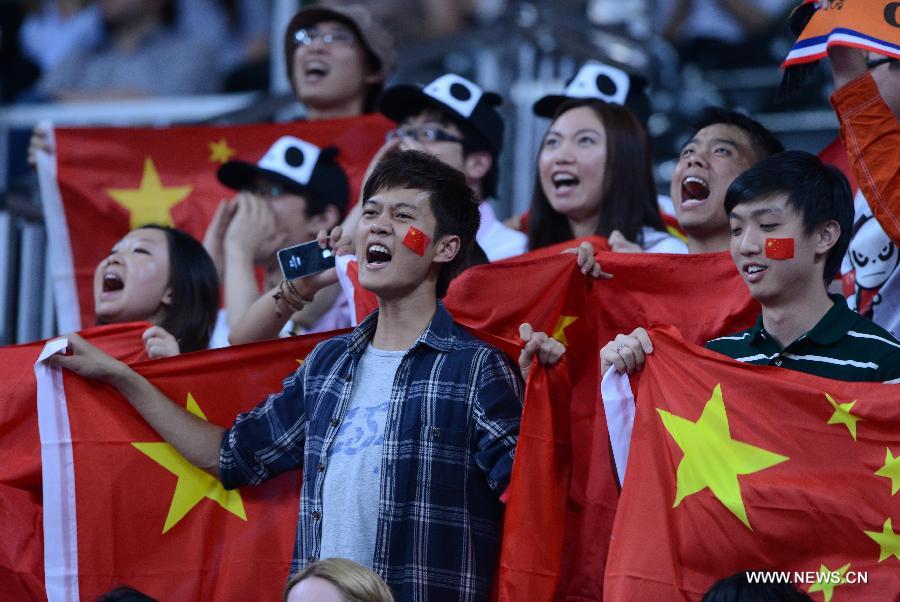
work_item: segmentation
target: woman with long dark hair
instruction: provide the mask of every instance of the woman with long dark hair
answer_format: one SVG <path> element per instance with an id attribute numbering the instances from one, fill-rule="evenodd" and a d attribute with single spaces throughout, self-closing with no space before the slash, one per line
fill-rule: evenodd
<path id="1" fill-rule="evenodd" d="M 133 230 L 114 245 L 108 257 L 100 262 L 95 272 L 94 283 L 95 311 L 98 325 L 144 320 L 154 323 L 142 336 L 150 358 L 165 357 L 207 348 L 219 305 L 219 282 L 211 258 L 199 242 L 184 231 L 164 226 L 148 225 Z"/>
<path id="2" fill-rule="evenodd" d="M 600 235 L 608 238 L 622 249 L 653 252 L 686 252 L 684 245 L 666 232 L 658 207 L 651 165 L 648 136 L 631 111 L 625 107 L 595 99 L 568 100 L 558 107 L 542 143 L 537 162 L 537 172 L 529 219 L 529 249 L 535 249 L 589 235 Z"/>

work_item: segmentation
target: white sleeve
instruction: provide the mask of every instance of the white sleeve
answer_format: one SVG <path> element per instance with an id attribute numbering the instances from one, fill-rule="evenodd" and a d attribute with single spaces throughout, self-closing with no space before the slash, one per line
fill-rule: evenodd
<path id="1" fill-rule="evenodd" d="M 351 262 L 356 262 L 358 258 L 354 255 L 349 254 L 336 256 L 335 261 L 336 272 L 342 293 L 346 299 L 349 306 L 349 312 L 351 321 L 351 325 L 355 327 L 358 323 L 355 309 L 354 296 L 354 286 L 348 275 L 348 267 Z"/>
<path id="2" fill-rule="evenodd" d="M 602 377 L 601 384 L 601 396 L 607 423 L 614 464 L 620 485 L 624 482 L 636 408 L 634 397 L 628 375 L 620 372 L 614 367 L 610 367 Z"/>
<path id="3" fill-rule="evenodd" d="M 688 248 L 686 244 L 677 238 L 665 232 L 660 231 L 647 227 L 642 228 L 643 242 L 643 252 L 653 253 L 689 254 Z"/>

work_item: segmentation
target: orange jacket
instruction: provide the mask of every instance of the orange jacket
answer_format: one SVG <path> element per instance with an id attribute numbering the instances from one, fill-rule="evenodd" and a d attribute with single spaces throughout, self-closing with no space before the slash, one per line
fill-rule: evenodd
<path id="1" fill-rule="evenodd" d="M 855 177 L 875 217 L 885 232 L 895 244 L 900 245 L 900 125 L 888 106 L 882 98 L 872 76 L 866 73 L 837 90 L 830 97 L 839 119 L 841 128 L 840 135 L 848 153 Z"/>

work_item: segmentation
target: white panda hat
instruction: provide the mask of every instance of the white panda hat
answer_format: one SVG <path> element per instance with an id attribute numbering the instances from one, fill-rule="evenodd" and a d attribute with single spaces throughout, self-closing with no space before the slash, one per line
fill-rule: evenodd
<path id="1" fill-rule="evenodd" d="M 260 175 L 287 185 L 292 191 L 306 195 L 311 194 L 321 201 L 336 205 L 343 213 L 349 199 L 349 183 L 345 173 L 335 160 L 337 150 L 334 146 L 322 149 L 311 143 L 293 136 L 281 136 L 256 163 L 235 160 L 226 162 L 218 169 L 217 176 L 222 184 L 235 190 L 248 189 Z"/>
<path id="2" fill-rule="evenodd" d="M 649 100 L 644 89 L 648 81 L 641 76 L 635 75 L 613 66 L 594 61 L 588 61 L 578 71 L 566 87 L 562 94 L 544 96 L 533 104 L 533 112 L 540 117 L 552 117 L 561 104 L 569 100 L 578 99 L 597 99 L 605 102 L 628 106 L 644 123 L 649 115 Z"/>
<path id="3" fill-rule="evenodd" d="M 379 111 L 397 123 L 433 105 L 471 127 L 494 153 L 498 154 L 502 146 L 504 125 L 503 120 L 496 108 L 502 104 L 502 97 L 495 93 L 485 91 L 472 81 L 453 73 L 446 73 L 424 86 L 402 84 L 388 88 L 379 100 Z"/>

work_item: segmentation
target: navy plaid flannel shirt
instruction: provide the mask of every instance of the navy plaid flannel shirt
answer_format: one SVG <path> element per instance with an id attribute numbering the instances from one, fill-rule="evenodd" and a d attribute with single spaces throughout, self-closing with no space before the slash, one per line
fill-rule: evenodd
<path id="1" fill-rule="evenodd" d="M 490 591 L 497 557 L 502 506 L 498 499 L 510 477 L 520 418 L 522 389 L 519 373 L 502 353 L 477 339 L 455 324 L 440 302 L 432 322 L 404 356 L 397 371 L 385 425 L 376 547 L 372 567 L 392 588 L 399 601 L 444 600 L 487 600 Z M 249 413 L 241 414 L 223 437 L 220 460 L 221 481 L 228 488 L 259 483 L 283 471 L 304 467 L 303 481 L 292 573 L 318 557 L 320 548 L 323 484 L 327 475 L 328 453 L 349 405 L 351 387 L 358 361 L 376 331 L 377 311 L 350 333 L 320 343 L 310 354 L 302 367 L 284 381 L 282 391 L 271 396 Z M 359 495 L 376 495 L 374 491 L 359 491 Z"/>

